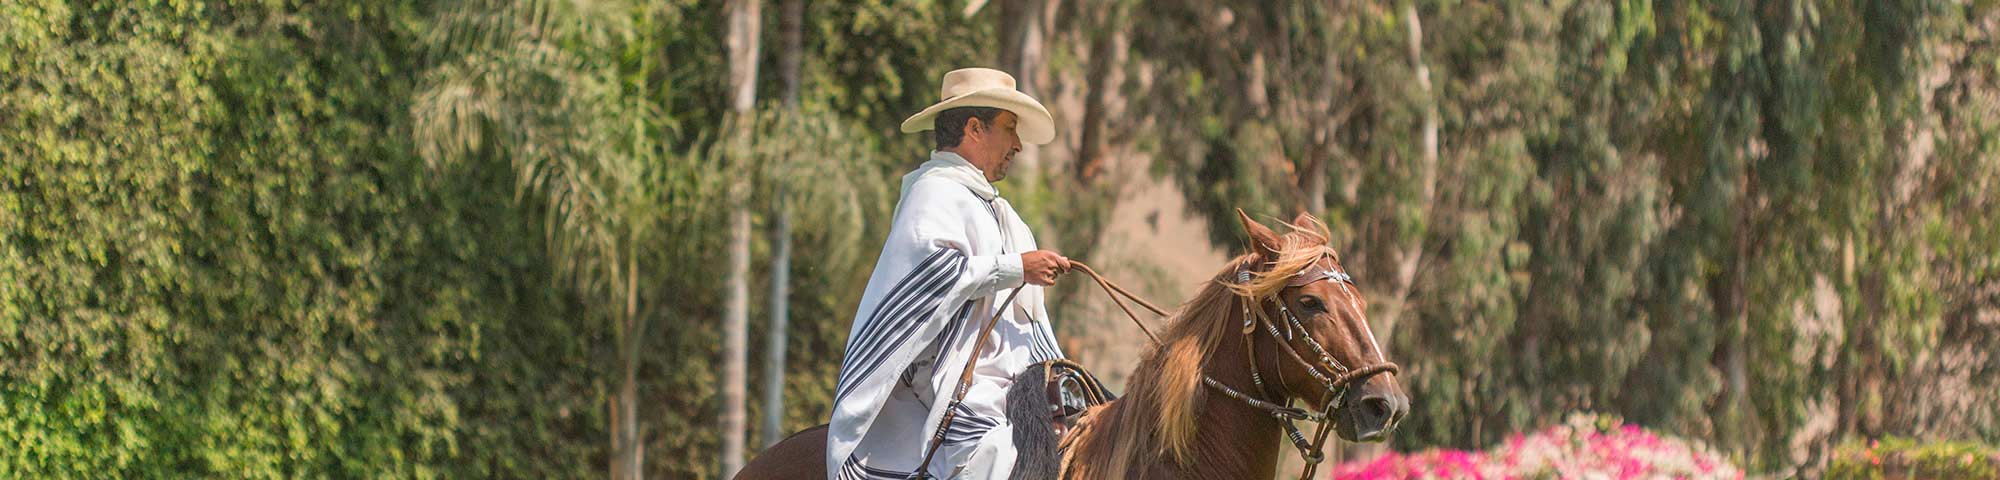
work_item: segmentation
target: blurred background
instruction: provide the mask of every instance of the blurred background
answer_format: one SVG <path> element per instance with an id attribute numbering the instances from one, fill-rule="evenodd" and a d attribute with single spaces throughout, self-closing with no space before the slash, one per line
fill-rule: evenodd
<path id="1" fill-rule="evenodd" d="M 929 135 L 897 133 L 901 119 L 935 101 L 942 73 L 970 65 L 1005 69 L 1056 115 L 1057 141 L 1025 152 L 1001 188 L 1048 247 L 1088 262 L 1159 303 L 1176 305 L 1241 249 L 1236 207 L 1269 222 L 1307 211 L 1325 218 L 1412 397 L 1415 411 L 1386 446 L 1342 446 L 1334 461 L 1365 462 L 1388 451 L 1481 450 L 1582 414 L 1689 442 L 1754 475 L 1818 476 L 1888 445 L 1955 449 L 1972 468 L 2000 463 L 2000 260 L 2000 5 L 1991 0 L 1551 1 L 868 0 L 12 1 L 0 5 L 0 446 L 0 477 L 715 477 L 789 432 L 825 422 L 847 328 L 883 239 L 902 174 L 927 158 Z M 1146 344 L 1080 277 L 1067 277 L 1050 306 L 1066 351 L 1118 386 Z"/>

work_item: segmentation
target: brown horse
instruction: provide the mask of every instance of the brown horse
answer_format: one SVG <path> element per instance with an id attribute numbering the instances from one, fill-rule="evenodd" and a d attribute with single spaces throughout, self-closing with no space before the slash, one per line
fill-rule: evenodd
<path id="1" fill-rule="evenodd" d="M 1134 370 L 1125 397 L 1094 408 L 1061 438 L 1063 479 L 1191 478 L 1204 479 L 1273 478 L 1291 416 L 1331 422 L 1330 429 L 1348 441 L 1381 441 L 1408 410 L 1408 401 L 1366 323 L 1364 302 L 1328 246 L 1325 225 L 1303 213 L 1292 222 L 1293 231 L 1280 235 L 1239 212 L 1252 251 L 1233 260 L 1179 311 L 1155 347 Z M 764 451 L 737 475 L 737 479 L 801 479 L 826 477 L 824 425 L 802 431 Z M 1322 429 L 1315 445 L 1299 444 L 1306 456 L 1316 455 L 1327 431 Z M 1293 399 L 1304 400 L 1312 409 L 1288 408 Z"/>

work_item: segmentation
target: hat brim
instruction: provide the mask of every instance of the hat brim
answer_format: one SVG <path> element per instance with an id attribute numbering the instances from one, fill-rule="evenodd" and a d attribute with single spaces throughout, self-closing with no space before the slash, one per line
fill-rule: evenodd
<path id="1" fill-rule="evenodd" d="M 945 110 L 960 107 L 989 107 L 998 108 L 1014 113 L 1018 119 L 1017 130 L 1022 141 L 1037 145 L 1046 144 L 1053 140 L 1054 134 L 1053 120 L 1048 110 L 1032 97 L 1011 89 L 994 88 L 971 92 L 950 98 L 928 107 L 905 120 L 900 127 L 902 132 L 913 133 L 934 129 L 936 115 Z"/>

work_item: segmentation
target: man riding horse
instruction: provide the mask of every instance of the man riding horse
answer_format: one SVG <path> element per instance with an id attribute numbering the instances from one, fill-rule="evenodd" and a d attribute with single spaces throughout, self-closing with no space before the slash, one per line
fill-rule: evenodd
<path id="1" fill-rule="evenodd" d="M 1016 90 L 1014 78 L 995 69 L 967 68 L 944 75 L 940 102 L 910 117 L 901 126 L 903 132 L 935 131 L 936 148 L 926 162 L 904 177 L 893 223 L 852 325 L 837 385 L 826 448 L 828 479 L 923 478 L 1008 479 L 1015 462 L 1012 428 L 1006 417 L 1006 393 L 1018 374 L 1040 362 L 1065 357 L 1049 326 L 1042 289 L 1071 267 L 1069 260 L 1053 251 L 1038 249 L 1034 235 L 993 184 L 1004 179 L 1023 141 L 1044 145 L 1055 136 L 1051 115 L 1038 101 Z M 999 315 L 986 347 L 978 350 L 980 321 Z M 962 382 L 959 365 L 974 364 L 960 403 L 950 401 Z M 932 447 L 933 429 L 948 417 L 941 443 Z"/>
<path id="2" fill-rule="evenodd" d="M 946 74 L 941 101 L 903 123 L 906 133 L 935 128 L 938 148 L 925 164 L 905 177 L 894 223 L 853 323 L 837 388 L 831 423 L 802 430 L 761 452 L 735 477 L 739 480 L 929 478 L 1116 480 L 1272 478 L 1277 468 L 1281 438 L 1307 460 L 1298 478 L 1312 479 L 1331 434 L 1350 441 L 1382 441 L 1410 410 L 1396 376 L 1399 372 L 1368 329 L 1365 298 L 1330 246 L 1327 227 L 1311 215 L 1299 214 L 1281 235 L 1238 210 L 1249 249 L 1225 265 L 1176 313 L 1160 309 L 1096 274 L 1090 267 L 1036 247 L 1032 234 L 991 184 L 1004 177 L 1021 140 L 1044 144 L 1054 136 L 1047 109 L 1015 89 L 1012 77 L 989 69 L 963 69 Z M 1072 267 L 1090 276 L 1123 311 L 1121 295 L 1170 320 L 1163 335 L 1148 334 L 1154 345 L 1133 370 L 1124 397 L 1115 398 L 1061 353 L 1049 328 L 1040 290 Z M 1318 424 L 1308 436 L 1298 423 Z"/>

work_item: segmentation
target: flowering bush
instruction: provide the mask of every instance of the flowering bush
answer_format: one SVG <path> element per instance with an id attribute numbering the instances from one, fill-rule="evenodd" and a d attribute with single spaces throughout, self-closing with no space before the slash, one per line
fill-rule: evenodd
<path id="1" fill-rule="evenodd" d="M 1655 434 L 1611 416 L 1573 414 L 1564 422 L 1527 435 L 1517 434 L 1487 451 L 1434 450 L 1405 454 L 1389 453 L 1374 459 L 1346 463 L 1333 468 L 1330 478 L 1359 480 L 1458 478 L 1493 479 L 1537 478 L 1630 479 L 1684 478 L 1743 478 L 1743 472 L 1700 443 Z"/>

